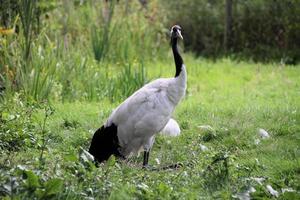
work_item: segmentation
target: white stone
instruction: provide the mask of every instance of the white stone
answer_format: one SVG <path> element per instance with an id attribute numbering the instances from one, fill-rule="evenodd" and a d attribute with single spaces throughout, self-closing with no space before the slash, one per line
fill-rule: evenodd
<path id="1" fill-rule="evenodd" d="M 262 182 L 266 179 L 262 177 L 252 177 L 251 179 L 255 181 L 261 185 L 262 185 Z"/>
<path id="2" fill-rule="evenodd" d="M 261 137 L 261 138 L 265 139 L 270 137 L 269 133 L 265 130 L 261 128 L 258 130 L 258 132 Z"/>
<path id="3" fill-rule="evenodd" d="M 92 155 L 81 147 L 80 146 L 81 153 L 80 157 L 84 162 L 93 161 L 94 161 L 94 159 L 93 155 Z"/>
<path id="4" fill-rule="evenodd" d="M 283 188 L 281 189 L 282 193 L 289 192 L 296 192 L 294 189 L 290 188 Z"/>
<path id="5" fill-rule="evenodd" d="M 254 141 L 255 145 L 257 145 L 261 142 L 260 141 L 259 139 L 255 139 Z"/>
<path id="6" fill-rule="evenodd" d="M 214 129 L 209 125 L 201 125 L 197 127 L 200 129 L 206 131 L 214 131 Z"/>
<path id="7" fill-rule="evenodd" d="M 208 149 L 209 148 L 204 145 L 200 144 L 200 147 L 201 151 L 207 151 Z"/>
<path id="8" fill-rule="evenodd" d="M 271 185 L 267 185 L 266 187 L 269 193 L 273 196 L 278 197 L 279 196 L 279 192 L 273 189 Z"/>
<path id="9" fill-rule="evenodd" d="M 157 158 L 155 158 L 155 160 L 158 166 L 159 164 L 160 166 L 160 160 Z"/>
<path id="10" fill-rule="evenodd" d="M 250 194 L 256 192 L 255 188 L 251 186 L 252 187 L 250 187 L 245 191 L 232 196 L 232 197 L 236 198 L 240 200 L 250 200 L 251 198 L 250 199 Z"/>

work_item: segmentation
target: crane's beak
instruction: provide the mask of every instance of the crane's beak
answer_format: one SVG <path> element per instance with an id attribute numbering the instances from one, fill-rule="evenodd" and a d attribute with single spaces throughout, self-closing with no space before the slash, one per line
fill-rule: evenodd
<path id="1" fill-rule="evenodd" d="M 180 30 L 178 30 L 177 33 L 179 37 L 183 40 L 183 38 Z"/>

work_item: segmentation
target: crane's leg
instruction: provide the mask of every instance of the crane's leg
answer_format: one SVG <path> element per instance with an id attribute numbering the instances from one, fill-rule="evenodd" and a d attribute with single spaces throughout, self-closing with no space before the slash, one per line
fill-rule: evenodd
<path id="1" fill-rule="evenodd" d="M 144 168 L 146 168 L 148 166 L 149 154 L 149 150 L 145 150 L 144 153 L 143 167 Z"/>
<path id="2" fill-rule="evenodd" d="M 150 151 L 152 147 L 155 140 L 155 135 L 151 137 L 150 137 L 146 143 L 144 145 L 144 157 L 143 164 L 143 168 L 149 168 L 148 162 L 149 158 Z"/>

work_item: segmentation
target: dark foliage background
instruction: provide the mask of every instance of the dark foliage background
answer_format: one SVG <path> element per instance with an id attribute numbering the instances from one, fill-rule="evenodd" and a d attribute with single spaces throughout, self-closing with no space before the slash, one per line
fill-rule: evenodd
<path id="1" fill-rule="evenodd" d="M 161 6 L 157 12 L 158 16 L 155 20 L 161 22 L 166 28 L 176 23 L 181 24 L 184 29 L 186 50 L 194 52 L 197 55 L 214 58 L 227 55 L 237 58 L 253 59 L 255 61 L 280 61 L 289 64 L 296 64 L 300 58 L 300 1 L 298 0 L 231 0 L 232 13 L 231 15 L 232 21 L 230 33 L 230 38 L 228 38 L 228 47 L 225 52 L 224 41 L 226 12 L 225 8 L 227 1 L 213 0 L 166 0 L 157 2 Z M 0 17 L 1 26 L 6 27 L 13 23 L 13 19 L 18 12 L 18 1 L 14 0 L 1 0 L 0 9 Z M 39 24 L 40 15 L 53 8 L 53 4 L 60 5 L 60 1 L 52 1 L 47 2 L 43 1 L 39 2 L 35 17 Z M 141 5 L 141 9 L 147 9 L 147 5 L 154 1 L 146 0 L 138 1 Z M 131 4 L 135 1 L 118 1 L 118 4 Z M 81 1 L 74 1 L 75 5 L 82 3 Z"/>
<path id="2" fill-rule="evenodd" d="M 186 1 L 175 0 L 171 1 L 163 1 L 165 7 L 168 15 L 168 24 L 178 23 L 184 27 L 185 41 L 186 49 L 194 52 L 198 55 L 210 57 L 215 57 L 222 56 L 226 53 L 235 57 L 251 59 L 255 61 L 269 61 L 274 60 L 292 64 L 299 62 L 300 54 L 300 0 L 286 0 L 282 1 L 276 0 L 232 0 L 232 31 L 229 43 L 228 53 L 224 51 L 225 15 L 225 5 L 226 1 L 212 0 L 184 0 Z"/>

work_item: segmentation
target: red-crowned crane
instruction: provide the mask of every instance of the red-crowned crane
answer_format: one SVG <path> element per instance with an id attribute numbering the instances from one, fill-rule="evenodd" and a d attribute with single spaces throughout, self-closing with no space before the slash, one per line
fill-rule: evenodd
<path id="1" fill-rule="evenodd" d="M 181 33 L 181 27 L 176 25 L 171 28 L 171 43 L 176 69 L 175 77 L 169 78 L 161 78 L 153 81 L 147 84 L 138 90 L 117 107 L 111 114 L 104 125 L 95 132 L 89 149 L 89 153 L 92 154 L 97 162 L 101 162 L 108 159 L 113 154 L 119 157 L 125 158 L 132 153 L 135 153 L 142 149 L 144 150 L 143 168 L 148 165 L 149 153 L 154 142 L 156 134 L 162 131 L 168 134 L 174 132 L 174 135 L 178 135 L 180 131 L 179 127 L 175 120 L 171 119 L 171 116 L 175 108 L 185 94 L 187 82 L 187 76 L 186 69 L 178 49 L 177 43 L 179 38 L 183 40 Z"/>

